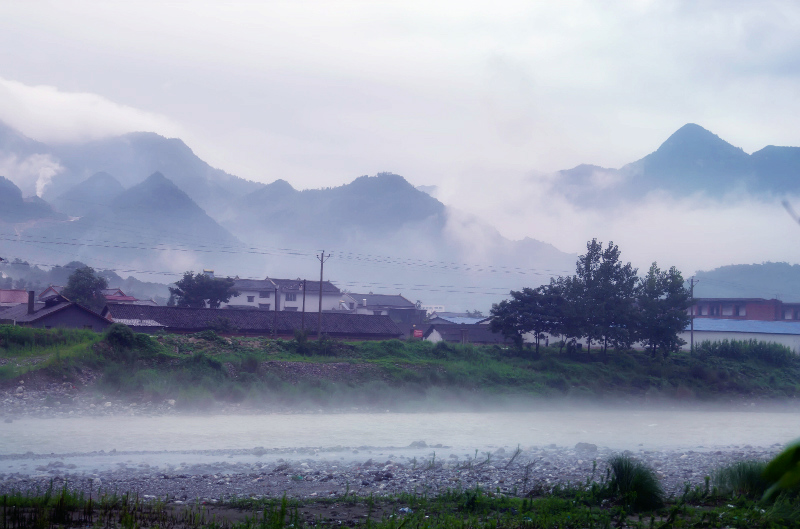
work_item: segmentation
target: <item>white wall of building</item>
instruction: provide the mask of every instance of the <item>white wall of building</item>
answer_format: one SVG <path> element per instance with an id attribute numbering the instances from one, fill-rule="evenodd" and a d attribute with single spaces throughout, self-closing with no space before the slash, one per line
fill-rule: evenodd
<path id="1" fill-rule="evenodd" d="M 269 304 L 269 310 L 275 310 L 275 291 L 240 290 L 238 296 L 232 297 L 228 303 L 220 305 L 223 307 L 227 305 L 243 306 L 255 308 L 265 308 Z M 278 292 L 279 300 L 279 310 L 289 310 L 302 311 L 303 303 L 303 293 L 301 291 L 294 293 L 288 293 L 289 300 L 286 292 Z M 342 296 L 337 293 L 323 293 L 322 300 L 322 311 L 339 309 Z M 317 312 L 319 308 L 319 296 L 317 292 L 306 292 L 305 299 L 305 312 Z M 291 294 L 295 294 L 292 300 Z"/>
<path id="2" fill-rule="evenodd" d="M 703 341 L 720 342 L 726 340 L 748 341 L 753 340 L 765 342 L 772 342 L 787 346 L 796 354 L 800 354 L 800 335 L 778 334 L 752 333 L 715 331 L 702 331 L 694 330 L 694 343 L 696 345 Z M 682 348 L 683 351 L 689 351 L 690 347 L 690 332 L 684 332 L 679 335 L 686 343 Z"/>

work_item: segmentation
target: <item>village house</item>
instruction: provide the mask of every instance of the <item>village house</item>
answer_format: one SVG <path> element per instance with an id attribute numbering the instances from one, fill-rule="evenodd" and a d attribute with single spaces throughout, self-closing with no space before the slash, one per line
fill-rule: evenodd
<path id="1" fill-rule="evenodd" d="M 132 296 L 128 296 L 120 288 L 105 288 L 101 292 L 107 302 L 122 303 L 132 303 L 141 304 L 158 305 L 154 300 L 140 300 Z M 44 301 L 52 297 L 61 295 L 65 287 L 56 285 L 50 285 L 37 296 L 40 301 Z"/>
<path id="2" fill-rule="evenodd" d="M 424 340 L 436 343 L 443 341 L 450 343 L 470 344 L 512 344 L 511 340 L 507 339 L 500 333 L 493 333 L 489 325 L 439 323 L 430 325 L 422 336 Z"/>
<path id="3" fill-rule="evenodd" d="M 25 326 L 49 329 L 62 328 L 69 328 L 88 329 L 97 332 L 101 332 L 110 324 L 109 320 L 93 311 L 76 303 L 71 302 L 62 296 L 58 295 L 51 296 L 43 301 L 36 301 L 35 292 L 29 291 L 27 302 L 9 307 L 0 307 L 0 324 L 5 324 Z"/>
<path id="4" fill-rule="evenodd" d="M 267 278 L 263 280 L 244 279 L 234 278 L 234 288 L 239 294 L 220 306 L 230 309 L 257 309 L 271 311 L 280 311 L 293 312 L 302 311 L 305 302 L 305 312 L 315 312 L 319 311 L 320 291 L 320 281 L 305 281 L 301 279 L 285 279 Z M 328 281 L 322 281 L 322 311 L 341 310 L 343 301 L 342 294 L 338 288 Z"/>
<path id="5" fill-rule="evenodd" d="M 787 303 L 777 299 L 751 298 L 695 298 L 694 304 L 688 311 L 697 319 L 704 318 L 773 321 L 800 321 L 800 303 Z"/>
<path id="6" fill-rule="evenodd" d="M 424 310 L 418 307 L 415 303 L 400 295 L 374 294 L 370 292 L 369 294 L 347 293 L 343 295 L 347 300 L 347 305 L 354 313 L 359 314 L 386 315 L 397 323 L 422 324 L 426 314 Z"/>
<path id="7" fill-rule="evenodd" d="M 0 290 L 0 307 L 8 307 L 26 303 L 28 299 L 28 292 L 25 290 Z"/>

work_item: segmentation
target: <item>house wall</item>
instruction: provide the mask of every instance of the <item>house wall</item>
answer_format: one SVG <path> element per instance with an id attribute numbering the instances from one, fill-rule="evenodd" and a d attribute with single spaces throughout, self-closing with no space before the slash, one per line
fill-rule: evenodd
<path id="1" fill-rule="evenodd" d="M 755 302 L 747 303 L 746 306 L 747 319 L 754 320 L 772 321 L 773 320 L 780 319 L 778 313 L 778 300 L 770 300 L 766 302 Z"/>
<path id="2" fill-rule="evenodd" d="M 702 331 L 694 330 L 694 339 L 695 345 L 703 341 L 720 342 L 724 340 L 735 340 L 739 341 L 752 340 L 778 343 L 791 348 L 793 352 L 800 354 L 800 335 L 753 333 L 715 331 Z M 679 335 L 686 343 L 682 348 L 683 351 L 689 351 L 690 345 L 690 332 L 686 331 Z"/>
<path id="3" fill-rule="evenodd" d="M 94 316 L 75 306 L 71 306 L 64 309 L 46 316 L 34 322 L 23 324 L 27 326 L 41 328 L 51 328 L 53 329 L 61 327 L 67 328 L 90 329 L 96 332 L 101 332 L 111 323 L 99 317 Z"/>
<path id="4" fill-rule="evenodd" d="M 251 290 L 240 290 L 238 296 L 232 297 L 228 303 L 221 304 L 221 308 L 228 305 L 247 306 L 255 308 L 259 308 L 263 305 L 269 304 L 269 310 L 275 310 L 275 294 L 274 290 L 263 291 L 265 297 L 261 297 L 261 291 Z M 278 295 L 279 303 L 278 310 L 284 310 L 293 308 L 297 311 L 301 311 L 303 304 L 303 295 L 302 291 L 296 292 L 296 300 L 290 302 L 286 298 L 286 293 L 278 291 Z M 323 311 L 338 309 L 341 295 L 332 293 L 323 293 L 322 306 Z M 306 312 L 317 312 L 319 308 L 319 297 L 317 292 L 306 292 L 306 297 L 305 308 Z M 248 301 L 251 296 L 253 301 Z"/>

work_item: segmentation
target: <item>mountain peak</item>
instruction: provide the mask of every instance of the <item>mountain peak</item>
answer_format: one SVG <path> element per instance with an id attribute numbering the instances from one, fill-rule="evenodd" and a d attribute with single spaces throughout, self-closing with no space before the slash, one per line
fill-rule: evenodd
<path id="1" fill-rule="evenodd" d="M 710 148 L 726 149 L 741 151 L 741 150 L 728 143 L 715 134 L 699 125 L 693 123 L 689 123 L 684 125 L 675 132 L 661 145 L 657 151 L 666 150 L 672 151 L 676 150 L 689 149 L 694 151 L 703 150 Z"/>

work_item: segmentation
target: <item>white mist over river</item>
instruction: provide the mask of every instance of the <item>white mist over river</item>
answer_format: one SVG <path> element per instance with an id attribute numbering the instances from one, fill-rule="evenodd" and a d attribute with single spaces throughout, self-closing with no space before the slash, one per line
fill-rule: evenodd
<path id="1" fill-rule="evenodd" d="M 315 449 L 314 458 L 361 459 L 393 455 L 426 456 L 433 450 L 439 457 L 453 454 L 463 457 L 477 451 L 553 445 L 570 448 L 580 441 L 617 450 L 712 450 L 743 446 L 766 447 L 787 443 L 800 436 L 800 412 L 780 411 L 752 411 L 588 409 L 565 408 L 527 412 L 493 412 L 292 414 L 191 416 L 114 416 L 91 418 L 24 418 L 0 427 L 0 455 L 29 454 L 21 458 L 4 458 L 0 462 L 6 472 L 33 472 L 36 465 L 31 461 L 54 456 L 85 471 L 106 468 L 121 462 L 160 465 L 217 461 L 248 461 L 258 456 L 248 453 L 230 453 L 262 447 L 274 455 L 266 457 L 299 458 L 309 457 L 309 449 Z M 409 448 L 410 443 L 424 441 L 428 447 Z"/>

